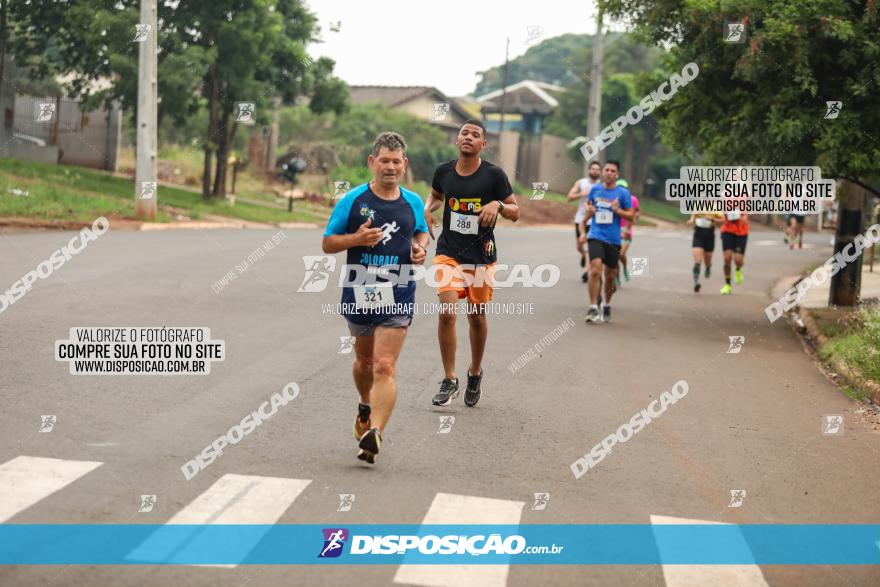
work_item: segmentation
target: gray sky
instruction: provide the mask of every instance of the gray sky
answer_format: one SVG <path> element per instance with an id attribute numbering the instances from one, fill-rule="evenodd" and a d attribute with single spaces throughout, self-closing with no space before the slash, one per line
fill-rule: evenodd
<path id="1" fill-rule="evenodd" d="M 445 0 L 437 2 L 387 0 L 380 2 L 348 0 L 304 0 L 318 17 L 324 42 L 307 48 L 313 57 L 328 56 L 336 61 L 335 74 L 351 85 L 428 85 L 436 87 L 448 95 L 458 96 L 470 93 L 479 79 L 476 72 L 503 63 L 506 37 L 510 36 L 510 59 L 522 54 L 530 47 L 525 44 L 528 26 L 543 26 L 543 37 L 548 38 L 566 33 L 594 33 L 595 5 L 591 2 L 579 4 L 570 0 L 542 0 L 514 3 L 491 0 Z M 330 32 L 329 25 L 341 20 L 341 32 Z"/>

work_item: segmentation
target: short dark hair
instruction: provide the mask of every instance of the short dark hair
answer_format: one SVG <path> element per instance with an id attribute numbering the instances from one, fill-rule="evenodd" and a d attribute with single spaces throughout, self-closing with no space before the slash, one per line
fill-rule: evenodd
<path id="1" fill-rule="evenodd" d="M 404 138 L 399 133 L 388 131 L 379 134 L 374 141 L 372 148 L 372 156 L 377 158 L 381 149 L 383 147 L 391 151 L 402 151 L 403 155 L 406 156 L 406 144 Z"/>
<path id="2" fill-rule="evenodd" d="M 485 137 L 486 133 L 486 129 L 484 124 L 480 121 L 475 119 L 467 119 L 461 124 L 460 129 L 464 126 L 469 124 L 477 126 L 481 128 L 483 137 Z"/>
<path id="3" fill-rule="evenodd" d="M 594 159 L 591 163 L 590 161 L 589 167 L 591 167 L 594 165 L 596 165 L 600 167 L 601 168 L 602 166 L 599 161 L 595 160 Z"/>
<path id="4" fill-rule="evenodd" d="M 606 165 L 610 164 L 615 165 L 619 173 L 621 167 L 619 161 L 615 160 L 610 160 L 610 159 L 606 161 Z"/>

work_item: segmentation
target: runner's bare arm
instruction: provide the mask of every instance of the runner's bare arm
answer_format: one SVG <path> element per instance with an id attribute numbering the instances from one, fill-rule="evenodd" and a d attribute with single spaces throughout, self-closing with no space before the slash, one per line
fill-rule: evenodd
<path id="1" fill-rule="evenodd" d="M 426 211 L 432 212 L 436 210 L 441 207 L 445 199 L 444 194 L 439 192 L 433 188 L 432 188 L 431 192 L 428 197 L 425 203 L 425 207 Z"/>
<path id="2" fill-rule="evenodd" d="M 499 212 L 502 217 L 515 222 L 519 219 L 520 213 L 515 194 L 511 193 L 508 197 L 503 200 L 504 208 Z"/>
<path id="3" fill-rule="evenodd" d="M 575 200 L 583 195 L 579 189 L 579 181 L 576 181 L 568 193 L 567 200 Z"/>
<path id="4" fill-rule="evenodd" d="M 625 219 L 629 221 L 633 221 L 636 213 L 635 209 L 631 207 L 627 209 L 620 208 L 620 201 L 616 199 L 611 202 L 611 208 L 612 212 Z"/>
<path id="5" fill-rule="evenodd" d="M 585 214 L 585 218 L 583 222 L 583 226 L 586 226 L 586 222 L 595 215 L 596 209 L 595 205 L 592 202 L 588 201 L 584 203 L 586 212 Z"/>
<path id="6" fill-rule="evenodd" d="M 418 233 L 413 236 L 411 256 L 412 264 L 419 265 L 423 264 L 426 258 L 426 248 L 428 244 L 428 233 Z"/>
<path id="7" fill-rule="evenodd" d="M 497 220 L 498 214 L 510 220 L 515 221 L 519 220 L 519 208 L 514 194 L 510 194 L 508 197 L 502 200 L 494 200 L 490 202 L 482 207 L 479 215 L 478 222 L 481 226 L 494 226 Z M 503 202 L 503 209 L 501 205 Z"/>
<path id="8" fill-rule="evenodd" d="M 431 213 L 442 206 L 445 199 L 443 194 L 432 188 L 431 192 L 428 196 L 425 203 L 425 220 L 429 230 L 430 238 L 435 239 L 434 231 L 433 230 L 436 224 L 436 221 Z"/>
<path id="9" fill-rule="evenodd" d="M 630 221 L 633 221 L 636 215 L 636 210 L 633 208 L 628 209 L 616 208 L 617 209 L 612 208 L 617 215 Z"/>
<path id="10" fill-rule="evenodd" d="M 322 249 L 325 254 L 333 254 L 344 251 L 356 246 L 372 246 L 378 243 L 382 238 L 383 229 L 377 228 L 370 228 L 372 219 L 368 217 L 367 221 L 360 225 L 356 232 L 347 234 L 325 236 L 322 241 Z"/>

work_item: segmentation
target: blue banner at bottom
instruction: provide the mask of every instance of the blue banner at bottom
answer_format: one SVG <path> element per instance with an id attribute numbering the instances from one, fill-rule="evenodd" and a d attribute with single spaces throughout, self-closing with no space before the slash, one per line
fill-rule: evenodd
<path id="1" fill-rule="evenodd" d="M 716 524 L 625 525 L 217 525 L 64 525 L 0 524 L 0 565 L 64 564 L 83 565 L 164 564 L 202 565 L 261 564 L 483 564 L 650 565 L 664 564 L 737 565 L 880 565 L 880 525 L 738 525 Z"/>

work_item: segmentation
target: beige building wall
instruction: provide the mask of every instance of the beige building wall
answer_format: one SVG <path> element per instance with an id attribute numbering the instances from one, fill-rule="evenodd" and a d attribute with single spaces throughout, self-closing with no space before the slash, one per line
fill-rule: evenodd
<path id="1" fill-rule="evenodd" d="M 517 164 L 519 141 L 519 133 L 511 131 L 504 131 L 499 136 L 494 134 L 488 135 L 495 140 L 495 147 L 496 159 L 494 163 L 503 169 L 512 183 L 518 180 L 517 175 L 518 171 Z"/>
<path id="2" fill-rule="evenodd" d="M 551 191 L 565 194 L 577 179 L 582 177 L 583 161 L 573 161 L 569 155 L 566 146 L 569 141 L 560 137 L 544 134 L 541 138 L 539 151 L 540 161 L 538 167 L 538 177 L 533 181 L 547 182 Z"/>

